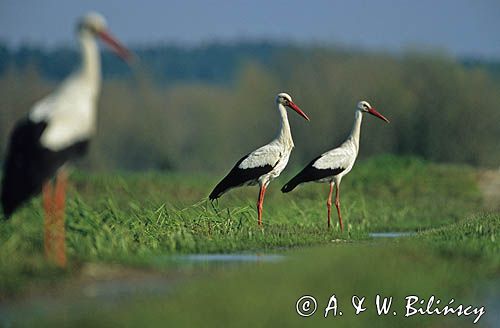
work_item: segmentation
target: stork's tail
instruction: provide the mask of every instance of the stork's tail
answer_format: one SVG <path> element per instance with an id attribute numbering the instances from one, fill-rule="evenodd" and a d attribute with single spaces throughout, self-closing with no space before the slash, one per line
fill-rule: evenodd
<path id="1" fill-rule="evenodd" d="M 296 186 L 300 184 L 301 182 L 297 175 L 296 177 L 293 178 L 281 188 L 281 190 L 283 193 L 287 193 L 291 191 L 296 188 Z"/>
<path id="2" fill-rule="evenodd" d="M 227 191 L 228 187 L 226 184 L 226 182 L 224 178 L 221 182 L 219 182 L 210 194 L 209 197 L 210 200 L 214 200 L 219 198 L 220 197 Z"/>

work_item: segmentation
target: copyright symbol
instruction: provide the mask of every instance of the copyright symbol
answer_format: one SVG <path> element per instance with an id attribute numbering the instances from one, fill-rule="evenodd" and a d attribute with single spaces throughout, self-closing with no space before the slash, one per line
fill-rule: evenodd
<path id="1" fill-rule="evenodd" d="M 311 296 L 307 295 L 305 295 L 298 299 L 296 303 L 296 311 L 300 316 L 304 317 L 308 317 L 312 315 L 316 312 L 317 307 L 317 303 L 315 298 Z"/>

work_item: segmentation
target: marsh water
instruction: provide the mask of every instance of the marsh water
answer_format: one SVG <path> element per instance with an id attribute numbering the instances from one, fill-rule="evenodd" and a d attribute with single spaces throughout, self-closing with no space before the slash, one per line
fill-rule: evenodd
<path id="1" fill-rule="evenodd" d="M 369 233 L 369 237 L 374 238 L 395 238 L 408 237 L 415 236 L 416 234 L 416 232 L 375 232 L 373 233 Z"/>

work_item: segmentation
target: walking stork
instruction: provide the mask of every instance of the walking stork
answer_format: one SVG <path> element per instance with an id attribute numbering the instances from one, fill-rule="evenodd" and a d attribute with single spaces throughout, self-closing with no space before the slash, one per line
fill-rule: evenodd
<path id="1" fill-rule="evenodd" d="M 51 94 L 34 104 L 27 118 L 17 122 L 11 135 L 4 167 L 1 196 L 1 201 L 5 217 L 9 218 L 23 203 L 42 191 L 45 216 L 45 253 L 48 258 L 63 268 L 66 264 L 64 218 L 65 191 L 67 176 L 64 166 L 69 160 L 82 156 L 86 152 L 89 140 L 96 130 L 96 105 L 100 89 L 101 80 L 100 59 L 96 37 L 100 38 L 112 48 L 123 60 L 130 59 L 130 53 L 107 32 L 105 19 L 98 13 L 89 13 L 77 23 L 77 34 L 80 42 L 82 57 L 81 67 L 71 75 Z M 53 187 L 52 177 L 57 176 Z"/>
<path id="2" fill-rule="evenodd" d="M 360 101 L 357 105 L 355 112 L 355 121 L 351 132 L 346 141 L 337 148 L 326 152 L 313 160 L 301 171 L 280 189 L 283 193 L 287 193 L 291 191 L 299 184 L 312 181 L 317 182 L 326 182 L 330 184 L 330 189 L 327 201 L 328 219 L 328 227 L 330 227 L 331 210 L 333 187 L 336 186 L 336 191 L 335 204 L 337 211 L 341 231 L 343 231 L 343 226 L 340 208 L 340 185 L 342 177 L 351 171 L 357 157 L 359 149 L 359 145 L 360 131 L 363 113 L 369 113 L 388 123 L 390 121 L 381 114 L 366 101 Z"/>
<path id="3" fill-rule="evenodd" d="M 277 137 L 267 145 L 261 147 L 240 159 L 223 180 L 219 182 L 209 196 L 210 200 L 217 199 L 230 189 L 245 185 L 252 185 L 259 184 L 260 188 L 257 205 L 258 217 L 258 226 L 262 225 L 262 210 L 265 192 L 271 180 L 279 176 L 288 163 L 289 157 L 294 146 L 287 114 L 286 107 L 291 108 L 308 121 L 308 117 L 292 100 L 291 96 L 286 93 L 279 93 L 276 97 L 276 103 L 281 119 L 281 128 Z"/>

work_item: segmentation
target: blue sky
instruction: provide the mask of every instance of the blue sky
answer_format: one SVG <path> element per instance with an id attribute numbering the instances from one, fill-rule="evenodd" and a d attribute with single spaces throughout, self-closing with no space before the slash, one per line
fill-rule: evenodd
<path id="1" fill-rule="evenodd" d="M 376 0 L 371 1 L 363 0 L 337 1 L 333 0 L 275 1 L 271 0 L 231 1 L 188 0 L 182 1 L 160 0 L 127 1 L 123 0 L 30 0 L 0 0 L 0 39 L 14 46 L 25 43 L 51 46 L 55 44 L 72 44 L 74 23 L 81 14 L 91 10 L 99 11 L 107 17 L 110 29 L 126 44 L 143 45 L 159 42 L 173 42 L 194 45 L 205 42 L 266 39 L 304 43 L 336 44 L 381 51 L 400 51 L 410 48 L 442 51 L 453 55 L 495 58 L 500 59 L 500 1 L 494 0 Z"/>

